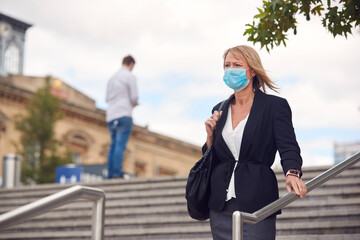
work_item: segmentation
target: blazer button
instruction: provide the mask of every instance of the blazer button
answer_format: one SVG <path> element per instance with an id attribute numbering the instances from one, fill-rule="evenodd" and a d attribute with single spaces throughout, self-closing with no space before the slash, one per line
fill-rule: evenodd
<path id="1" fill-rule="evenodd" d="M 226 192 L 229 192 L 228 188 L 227 190 L 226 188 Z"/>

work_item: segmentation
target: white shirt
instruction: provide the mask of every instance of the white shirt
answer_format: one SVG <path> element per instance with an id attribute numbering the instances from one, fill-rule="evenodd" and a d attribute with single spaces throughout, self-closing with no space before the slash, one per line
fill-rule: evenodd
<path id="1" fill-rule="evenodd" d="M 234 172 L 237 166 L 239 158 L 241 144 L 244 130 L 247 120 L 249 115 L 238 124 L 234 130 L 232 126 L 231 103 L 229 106 L 227 118 L 225 125 L 222 131 L 222 135 L 224 139 L 225 142 L 233 155 L 233 156 L 236 161 L 232 174 L 230 182 L 227 190 L 227 194 L 226 201 L 230 200 L 232 198 L 236 198 L 235 189 L 235 181 Z"/>
<path id="2" fill-rule="evenodd" d="M 108 104 L 108 108 L 106 114 L 106 121 L 109 122 L 113 120 L 118 118 L 128 116 L 126 117 L 131 117 L 132 115 L 133 104 L 137 103 L 138 99 L 138 94 L 135 76 L 131 73 L 129 69 L 123 67 L 112 76 L 108 82 L 107 86 L 106 95 L 106 101 Z"/>

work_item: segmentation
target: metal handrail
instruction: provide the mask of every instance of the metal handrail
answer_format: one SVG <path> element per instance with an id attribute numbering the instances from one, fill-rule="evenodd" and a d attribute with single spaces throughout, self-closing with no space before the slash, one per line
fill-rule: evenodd
<path id="1" fill-rule="evenodd" d="M 298 199 L 298 196 L 293 192 L 291 192 L 286 194 L 282 197 L 259 210 L 252 214 L 238 211 L 233 212 L 232 240 L 243 240 L 243 223 L 254 224 L 266 218 L 289 204 L 294 201 Z M 349 158 L 341 162 L 318 176 L 314 178 L 306 183 L 307 193 L 313 190 L 327 181 L 333 178 L 340 173 L 345 170 L 349 168 L 355 164 L 360 161 L 360 151 Z"/>
<path id="2" fill-rule="evenodd" d="M 48 196 L 13 210 L 0 215 L 0 231 L 8 228 L 12 226 L 20 223 L 31 218 L 38 216 L 51 210 L 64 205 L 78 199 L 83 199 L 90 200 L 94 202 L 93 208 L 92 229 L 92 240 L 102 240 L 104 236 L 104 224 L 105 202 L 105 193 L 102 189 L 93 188 L 82 186 L 77 185 Z"/>

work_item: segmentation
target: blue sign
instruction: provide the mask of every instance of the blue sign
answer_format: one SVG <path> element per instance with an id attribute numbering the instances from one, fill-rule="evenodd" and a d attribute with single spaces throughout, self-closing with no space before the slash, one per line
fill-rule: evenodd
<path id="1" fill-rule="evenodd" d="M 71 165 L 60 166 L 56 167 L 56 175 L 55 182 L 58 183 L 62 184 L 69 183 L 73 183 L 80 182 L 81 180 L 82 167 L 80 166 L 73 165 L 69 164 Z"/>

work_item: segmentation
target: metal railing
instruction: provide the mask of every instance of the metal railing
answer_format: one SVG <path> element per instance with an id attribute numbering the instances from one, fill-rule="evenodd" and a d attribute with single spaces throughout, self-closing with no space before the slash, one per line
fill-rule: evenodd
<path id="1" fill-rule="evenodd" d="M 94 202 L 93 208 L 92 227 L 92 240 L 102 240 L 104 236 L 104 224 L 105 202 L 105 193 L 102 189 L 93 188 L 82 186 L 77 185 L 48 196 L 8 212 L 0 215 L 0 231 L 8 228 L 12 226 L 20 223 L 31 218 L 38 216 L 51 210 L 64 205 L 78 199 L 83 199 L 90 200 Z"/>
<path id="2" fill-rule="evenodd" d="M 233 212 L 232 240 L 243 240 L 243 223 L 251 224 L 255 224 L 271 215 L 289 204 L 294 201 L 298 199 L 298 196 L 293 192 L 291 192 L 286 194 L 282 197 L 259 210 L 252 214 L 238 211 Z M 355 164 L 360 161 L 360 151 L 349 158 L 336 165 L 318 176 L 311 180 L 306 183 L 307 193 L 331 179 L 343 171 L 349 168 Z"/>

